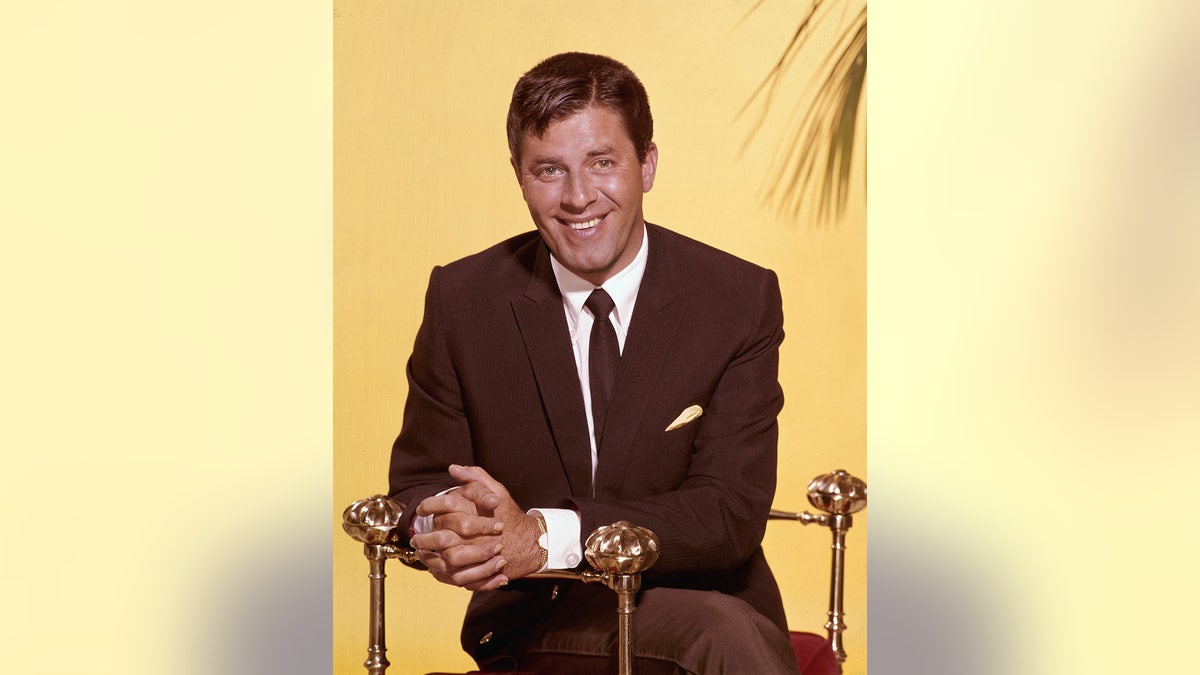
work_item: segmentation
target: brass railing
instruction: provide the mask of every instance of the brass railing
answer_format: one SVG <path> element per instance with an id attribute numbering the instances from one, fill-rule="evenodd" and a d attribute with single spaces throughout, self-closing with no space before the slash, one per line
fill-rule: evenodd
<path id="1" fill-rule="evenodd" d="M 847 657 L 841 635 L 846 629 L 844 618 L 845 538 L 853 523 L 852 514 L 865 508 L 867 504 L 867 483 L 840 469 L 814 478 L 808 485 L 808 501 L 824 513 L 790 512 L 774 509 L 770 511 L 770 519 L 799 521 L 802 525 L 815 524 L 829 527 L 832 533 L 832 556 L 828 619 L 825 625 L 830 643 L 841 665 Z"/>
<path id="2" fill-rule="evenodd" d="M 618 675 L 635 675 L 634 654 L 636 642 L 634 625 L 635 597 L 641 586 L 641 573 L 651 567 L 658 558 L 658 537 L 649 530 L 621 521 L 596 529 L 586 540 L 584 554 L 591 568 L 580 571 L 547 571 L 533 574 L 526 578 L 572 580 L 587 583 L 602 583 L 616 593 L 618 629 Z M 384 583 L 384 564 L 389 557 L 411 564 L 418 560 L 416 550 L 399 544 L 400 534 L 396 529 L 405 508 L 404 504 L 381 494 L 352 503 L 343 513 L 343 528 L 354 539 L 364 544 L 364 554 L 370 564 L 370 591 L 368 655 L 364 665 L 370 675 L 384 675 L 390 664 L 386 657 Z"/>
<path id="3" fill-rule="evenodd" d="M 635 675 L 635 597 L 641 586 L 641 573 L 651 568 L 658 557 L 659 540 L 650 530 L 621 521 L 596 529 L 585 542 L 585 557 L 591 568 L 580 571 L 550 571 L 533 574 L 528 578 L 573 580 L 585 583 L 602 583 L 616 593 L 618 625 L 618 675 Z M 350 536 L 364 545 L 364 554 L 370 564 L 370 591 L 368 655 L 364 665 L 370 675 L 384 675 L 390 664 L 386 658 L 384 584 L 386 559 L 393 558 L 411 564 L 419 561 L 416 551 L 399 543 L 401 539 L 397 527 L 405 508 L 402 503 L 381 494 L 352 503 L 343 513 L 343 528 Z M 771 509 L 769 518 L 775 520 L 789 520 L 830 527 L 833 538 L 828 620 L 825 626 L 830 644 L 840 664 L 847 658 L 841 635 L 846 629 L 844 614 L 845 538 L 853 522 L 852 515 L 867 506 L 867 483 L 841 470 L 815 477 L 809 484 L 807 496 L 810 503 L 823 513 L 793 512 Z"/>

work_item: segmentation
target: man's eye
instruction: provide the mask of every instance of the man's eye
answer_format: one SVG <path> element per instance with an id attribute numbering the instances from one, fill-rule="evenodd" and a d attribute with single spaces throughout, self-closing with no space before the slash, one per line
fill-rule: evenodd
<path id="1" fill-rule="evenodd" d="M 612 168 L 613 164 L 612 160 L 608 159 L 599 159 L 596 164 L 598 168 L 605 169 Z"/>
<path id="2" fill-rule="evenodd" d="M 548 167 L 543 167 L 538 171 L 538 175 L 549 176 L 559 175 L 562 171 L 557 167 L 546 166 Z"/>

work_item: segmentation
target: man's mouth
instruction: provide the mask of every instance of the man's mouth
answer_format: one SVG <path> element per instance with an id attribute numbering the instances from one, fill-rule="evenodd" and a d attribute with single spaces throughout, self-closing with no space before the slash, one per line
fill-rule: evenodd
<path id="1" fill-rule="evenodd" d="M 582 222 L 567 222 L 571 229 L 577 231 L 590 229 L 599 224 L 603 217 L 597 217 L 590 220 Z"/>

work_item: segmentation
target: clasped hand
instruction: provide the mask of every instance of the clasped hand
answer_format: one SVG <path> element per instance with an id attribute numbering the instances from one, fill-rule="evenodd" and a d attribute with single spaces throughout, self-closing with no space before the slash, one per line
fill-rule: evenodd
<path id="1" fill-rule="evenodd" d="M 541 561 L 537 539 L 539 532 L 536 520 L 517 505 L 505 487 L 481 468 L 450 465 L 449 472 L 460 485 L 459 489 L 427 498 L 418 504 L 417 516 L 433 516 L 433 531 L 411 536 L 410 543 L 418 552 L 420 560 L 439 581 L 471 590 L 493 590 L 538 570 Z"/>

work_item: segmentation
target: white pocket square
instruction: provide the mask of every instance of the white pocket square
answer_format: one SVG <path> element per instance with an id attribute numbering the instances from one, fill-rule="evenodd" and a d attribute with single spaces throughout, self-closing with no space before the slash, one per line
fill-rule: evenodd
<path id="1" fill-rule="evenodd" d="M 680 413 L 678 417 L 664 430 L 669 431 L 682 427 L 702 415 L 703 409 L 698 405 L 691 405 Z"/>

